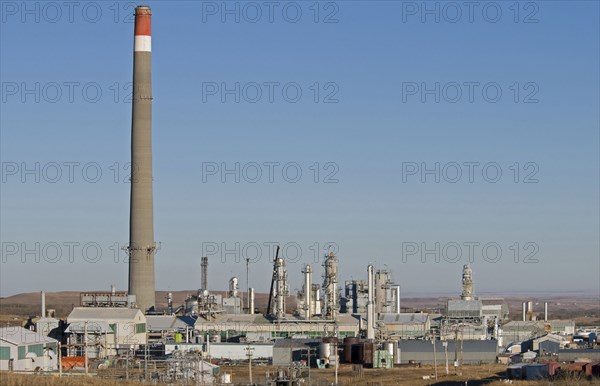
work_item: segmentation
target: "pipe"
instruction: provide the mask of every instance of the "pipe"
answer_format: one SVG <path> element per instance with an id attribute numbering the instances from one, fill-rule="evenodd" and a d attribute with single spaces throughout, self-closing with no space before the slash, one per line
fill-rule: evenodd
<path id="1" fill-rule="evenodd" d="M 45 318 L 46 316 L 46 307 L 45 296 L 45 292 L 43 291 L 41 291 L 41 318 Z"/>
<path id="2" fill-rule="evenodd" d="M 400 287 L 398 284 L 396 287 L 396 312 L 397 314 L 401 314 L 401 310 L 400 295 Z"/>
<path id="3" fill-rule="evenodd" d="M 374 330 L 374 306 L 373 302 L 374 292 L 374 279 L 373 266 L 368 264 L 367 274 L 368 272 L 368 291 L 367 314 L 367 339 L 374 339 L 375 335 Z"/>
<path id="4" fill-rule="evenodd" d="M 304 314 L 305 319 L 310 319 L 312 310 L 311 298 L 312 286 L 312 270 L 310 265 L 306 265 L 304 272 L 305 276 L 304 291 L 304 308 L 305 316 Z"/>
<path id="5" fill-rule="evenodd" d="M 249 288 L 249 312 L 250 314 L 254 314 L 255 306 L 255 295 L 254 288 Z"/>
<path id="6" fill-rule="evenodd" d="M 154 240 L 153 212 L 152 171 L 152 98 L 151 75 L 151 11 L 149 6 L 138 6 L 135 10 L 132 111 L 131 148 L 131 161 L 132 169 L 130 181 L 130 236 L 128 248 L 129 256 L 129 294 L 136 295 L 136 302 L 139 308 L 143 311 L 155 306 L 155 284 L 154 257 L 156 250 L 156 244 Z"/>

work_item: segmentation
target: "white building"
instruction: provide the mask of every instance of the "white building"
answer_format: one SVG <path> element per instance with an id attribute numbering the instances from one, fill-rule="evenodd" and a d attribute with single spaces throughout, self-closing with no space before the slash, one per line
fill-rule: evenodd
<path id="1" fill-rule="evenodd" d="M 109 356 L 116 355 L 118 351 L 124 351 L 137 348 L 147 343 L 146 324 L 146 316 L 137 308 L 114 307 L 75 307 L 67 318 L 67 323 L 69 323 L 69 330 L 72 334 L 70 339 L 72 344 L 84 344 L 84 335 L 88 335 L 87 345 L 92 344 L 105 347 L 102 351 L 96 351 L 98 356 Z"/>
<path id="2" fill-rule="evenodd" d="M 21 327 L 5 327 L 0 329 L 0 370 L 19 371 L 53 371 L 58 369 L 57 362 L 57 351 L 58 341 L 48 337 L 40 332 L 34 332 Z"/>

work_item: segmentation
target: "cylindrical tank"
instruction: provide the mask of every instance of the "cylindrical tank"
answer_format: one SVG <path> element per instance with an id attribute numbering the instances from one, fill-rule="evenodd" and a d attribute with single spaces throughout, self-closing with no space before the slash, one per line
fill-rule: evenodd
<path id="1" fill-rule="evenodd" d="M 322 341 L 319 345 L 319 355 L 320 359 L 329 359 L 329 358 L 331 354 L 331 347 L 332 347 L 331 343 L 323 342 Z"/>
<path id="2" fill-rule="evenodd" d="M 373 363 L 374 345 L 374 344 L 369 342 L 365 342 L 364 344 L 363 342 L 363 353 L 362 363 L 366 365 L 371 365 L 371 367 Z"/>
<path id="3" fill-rule="evenodd" d="M 387 351 L 393 358 L 394 355 L 394 342 L 390 341 L 383 343 L 383 350 Z"/>
<path id="4" fill-rule="evenodd" d="M 393 361 L 394 365 L 402 363 L 401 362 L 399 345 L 398 341 L 393 341 L 393 348 L 394 352 L 393 357 Z"/>
<path id="5" fill-rule="evenodd" d="M 337 344 L 338 342 L 338 338 L 336 337 L 323 337 L 322 340 L 323 342 L 328 343 L 333 343 Z"/>
<path id="6" fill-rule="evenodd" d="M 352 345 L 352 363 L 363 363 L 363 344 L 361 343 L 357 343 Z"/>
<path id="7" fill-rule="evenodd" d="M 344 345 L 344 361 L 347 363 L 353 363 L 352 350 L 352 346 L 360 341 L 358 337 L 345 337 L 343 343 L 344 341 L 343 347 Z"/>

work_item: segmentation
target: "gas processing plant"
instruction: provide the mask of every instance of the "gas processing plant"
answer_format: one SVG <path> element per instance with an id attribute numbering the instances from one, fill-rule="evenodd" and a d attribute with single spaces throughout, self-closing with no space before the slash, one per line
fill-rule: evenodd
<path id="1" fill-rule="evenodd" d="M 266 307 L 257 307 L 255 290 L 247 283 L 247 291 L 241 291 L 239 277 L 230 277 L 227 293 L 212 292 L 209 281 L 210 260 L 198 255 L 200 278 L 199 289 L 180 304 L 173 304 L 172 294 L 168 295 L 166 309 L 158 309 L 155 297 L 155 288 L 152 165 L 152 94 L 151 71 L 152 49 L 150 7 L 140 5 L 135 11 L 131 152 L 132 170 L 130 203 L 129 282 L 128 292 L 107 291 L 81 294 L 80 305 L 73 308 L 66 321 L 55 320 L 45 309 L 42 292 L 42 316 L 37 325 L 37 332 L 61 331 L 55 338 L 63 345 L 59 355 L 62 361 L 78 362 L 76 358 L 85 358 L 85 369 L 90 361 L 100 361 L 100 366 L 108 366 L 114 361 L 135 356 L 168 358 L 166 374 L 175 378 L 198 374 L 199 369 L 190 358 L 191 353 L 200 353 L 207 378 L 219 360 L 261 362 L 291 369 L 297 363 L 312 367 L 327 367 L 345 363 L 359 364 L 368 367 L 387 368 L 410 363 L 434 363 L 436 352 L 458 366 L 464 363 L 491 363 L 512 344 L 534 338 L 542 333 L 573 334 L 574 325 L 571 321 L 548 321 L 546 303 L 544 320 L 535 320 L 532 303 L 524 303 L 523 322 L 508 322 L 508 307 L 502 298 L 483 298 L 475 295 L 474 274 L 469 264 L 456 274 L 457 295 L 462 284 L 461 295 L 446 301 L 445 309 L 433 312 L 402 312 L 400 286 L 393 278 L 392 271 L 370 265 L 364 266 L 364 279 L 344 280 L 340 277 L 340 263 L 344 258 L 332 252 L 325 254 L 322 266 L 305 265 L 296 272 L 290 272 L 278 246 L 275 252 Z M 289 292 L 288 275 L 303 275 L 302 286 L 296 295 Z M 290 378 L 290 385 L 299 374 L 287 370 L 275 377 Z M 42 368 L 51 370 L 53 366 L 46 364 Z M 21 366 L 17 360 L 12 366 Z"/>

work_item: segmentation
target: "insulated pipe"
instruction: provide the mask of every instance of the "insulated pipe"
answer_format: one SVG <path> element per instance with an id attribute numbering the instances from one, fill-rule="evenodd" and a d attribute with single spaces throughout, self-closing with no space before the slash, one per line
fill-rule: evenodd
<path id="1" fill-rule="evenodd" d="M 44 291 L 41 291 L 41 318 L 45 318 L 46 314 L 45 293 Z"/>
<path id="2" fill-rule="evenodd" d="M 400 293 L 400 287 L 398 284 L 395 289 L 396 291 L 396 313 L 399 314 L 401 313 Z"/>
<path id="3" fill-rule="evenodd" d="M 304 291 L 304 308 L 305 316 L 304 314 L 305 319 L 310 319 L 312 310 L 311 298 L 312 286 L 312 271 L 310 265 L 306 265 L 304 272 L 305 276 Z"/>
<path id="4" fill-rule="evenodd" d="M 374 294 L 374 279 L 373 266 L 369 265 L 367 270 L 368 276 L 368 291 L 367 314 L 367 339 L 375 339 L 374 328 L 374 306 L 373 302 Z"/>

